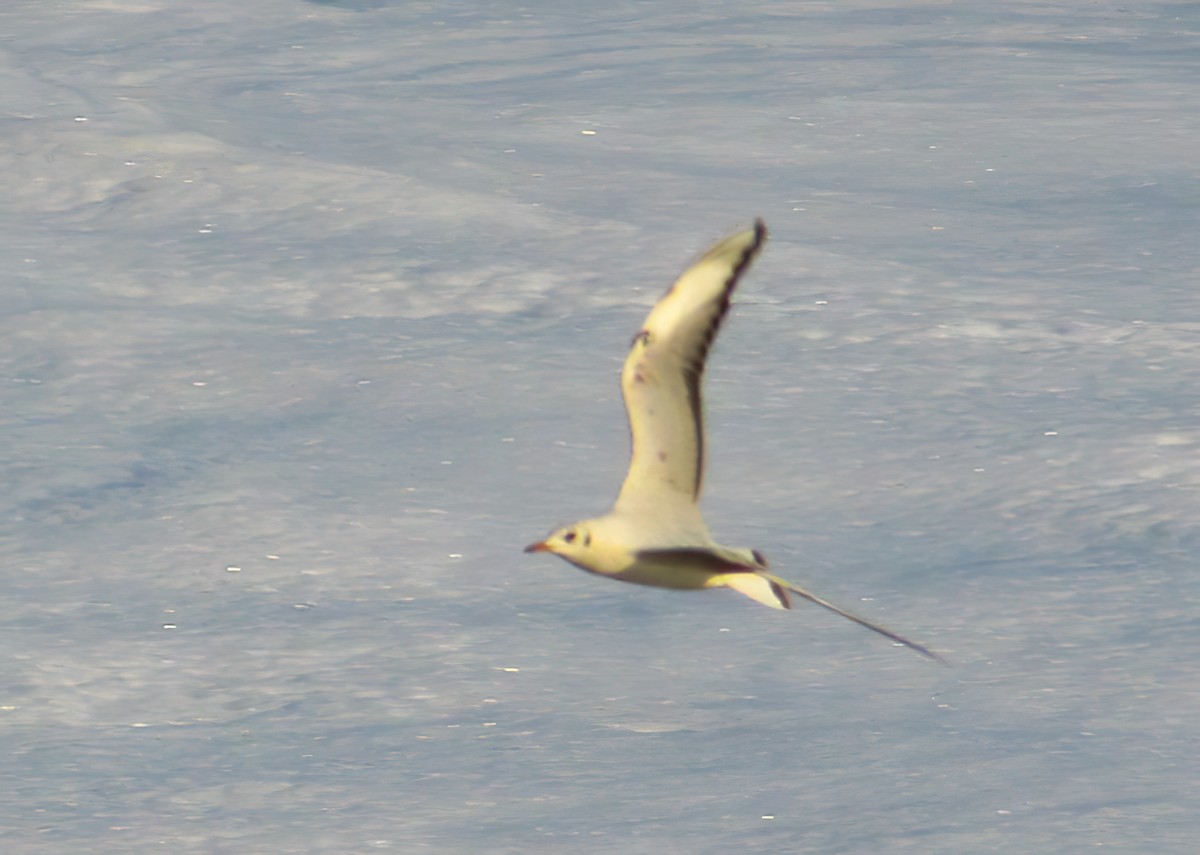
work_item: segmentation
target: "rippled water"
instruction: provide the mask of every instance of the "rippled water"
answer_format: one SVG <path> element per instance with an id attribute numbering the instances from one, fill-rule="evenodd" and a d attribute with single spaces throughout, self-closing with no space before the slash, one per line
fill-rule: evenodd
<path id="1" fill-rule="evenodd" d="M 1182 4 L 612 3 L 209 2 L 41 0 L 5 5 L 0 287 L 4 693 L 0 697 L 9 790 L 0 837 L 9 852 L 559 852 L 566 846 L 598 852 L 1192 852 L 1199 833 L 1197 549 L 1200 502 L 1198 396 L 1196 9 Z M 714 352 L 708 383 L 711 452 L 706 509 L 721 540 L 764 550 L 780 573 L 946 653 L 955 667 L 940 669 L 818 609 L 776 614 L 729 593 L 685 595 L 613 584 L 519 549 L 556 523 L 604 510 L 623 476 L 627 442 L 616 372 L 645 309 L 698 250 L 760 215 L 773 233 Z"/>

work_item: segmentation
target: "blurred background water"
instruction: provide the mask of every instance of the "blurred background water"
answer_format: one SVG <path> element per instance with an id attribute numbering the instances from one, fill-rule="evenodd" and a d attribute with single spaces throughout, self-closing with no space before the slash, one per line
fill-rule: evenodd
<path id="1" fill-rule="evenodd" d="M 1197 296 L 1199 6 L 1188 3 L 615 2 L 595 3 L 10 0 L 0 12 L 2 62 L 0 389 L 4 803 L 0 839 L 6 852 L 624 852 L 1193 852 L 1200 833 L 1200 586 L 1195 569 L 1200 517 L 1200 300 Z M 774 613 L 732 594 L 686 595 L 614 584 L 519 550 L 555 524 L 605 510 L 623 476 L 627 442 L 616 372 L 646 309 L 699 250 L 758 215 L 773 237 L 743 287 L 710 365 L 708 515 L 720 541 L 763 549 L 781 574 L 945 653 L 955 666 L 944 670 L 816 608 Z"/>

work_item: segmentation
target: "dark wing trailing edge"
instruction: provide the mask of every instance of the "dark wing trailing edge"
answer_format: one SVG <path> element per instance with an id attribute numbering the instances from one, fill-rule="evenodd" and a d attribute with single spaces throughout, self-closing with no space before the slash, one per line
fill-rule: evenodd
<path id="1" fill-rule="evenodd" d="M 732 295 L 738 284 L 743 273 L 747 270 L 766 238 L 766 227 L 762 219 L 756 219 L 753 231 L 753 240 L 744 246 L 725 282 L 718 303 L 718 308 L 694 353 L 684 359 L 684 376 L 696 439 L 696 476 L 692 494 L 694 500 L 698 500 L 703 486 L 706 444 L 704 420 L 702 381 L 708 355 L 730 307 Z M 711 255 L 722 247 L 718 246 L 707 255 Z"/>
<path id="2" fill-rule="evenodd" d="M 700 571 L 709 574 L 744 573 L 759 573 L 763 568 L 725 557 L 711 549 L 702 547 L 680 547 L 678 548 L 655 548 L 638 550 L 635 554 L 637 561 Z"/>

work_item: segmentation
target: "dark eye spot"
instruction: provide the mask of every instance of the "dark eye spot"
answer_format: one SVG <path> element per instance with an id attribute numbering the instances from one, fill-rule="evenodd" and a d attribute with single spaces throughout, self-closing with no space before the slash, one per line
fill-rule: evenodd
<path id="1" fill-rule="evenodd" d="M 566 543 L 573 543 L 576 538 L 576 532 L 567 532 L 563 538 Z"/>

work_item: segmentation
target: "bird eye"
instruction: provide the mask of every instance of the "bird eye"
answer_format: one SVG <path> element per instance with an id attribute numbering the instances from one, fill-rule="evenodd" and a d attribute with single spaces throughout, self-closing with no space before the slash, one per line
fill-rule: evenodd
<path id="1" fill-rule="evenodd" d="M 562 539 L 567 543 L 573 543 L 576 538 L 576 533 L 572 531 L 566 533 Z"/>

